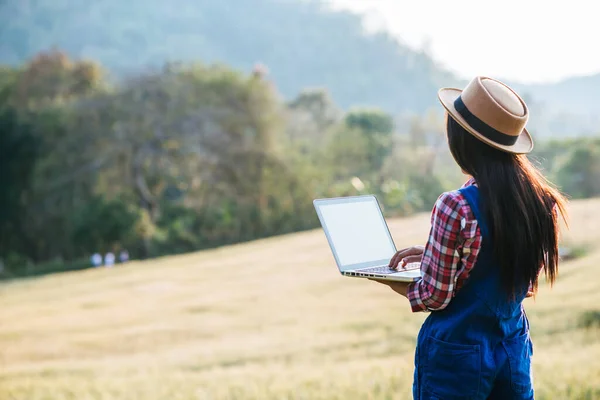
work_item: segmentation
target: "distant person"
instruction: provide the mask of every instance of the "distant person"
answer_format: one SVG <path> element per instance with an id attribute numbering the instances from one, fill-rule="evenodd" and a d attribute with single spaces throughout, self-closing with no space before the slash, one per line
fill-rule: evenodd
<path id="1" fill-rule="evenodd" d="M 102 256 L 98 253 L 94 253 L 90 258 L 91 265 L 94 267 L 98 267 L 102 265 Z"/>
<path id="2" fill-rule="evenodd" d="M 129 259 L 129 254 L 127 250 L 122 250 L 119 254 L 119 261 L 122 263 L 124 263 L 128 261 Z"/>
<path id="3" fill-rule="evenodd" d="M 531 375 L 532 346 L 529 322 L 522 305 L 523 301 L 537 292 L 539 272 L 543 272 L 550 283 L 554 282 L 558 272 L 558 232 L 559 214 L 565 219 L 566 200 L 524 156 L 534 148 L 532 138 L 525 128 L 529 115 L 527 105 L 513 90 L 497 80 L 476 76 L 465 89 L 440 89 L 438 96 L 447 113 L 447 136 L 450 152 L 468 180 L 461 189 L 441 194 L 433 209 L 431 230 L 426 246 L 416 246 L 398 251 L 390 262 L 390 267 L 396 270 L 411 262 L 421 262 L 421 279 L 411 283 L 379 281 L 408 299 L 413 312 L 430 311 L 418 335 L 415 362 L 413 397 L 421 399 L 534 399 Z"/>
<path id="4" fill-rule="evenodd" d="M 111 267 L 114 265 L 115 261 L 115 255 L 111 252 L 109 252 L 105 254 L 104 261 L 104 265 L 107 267 Z"/>

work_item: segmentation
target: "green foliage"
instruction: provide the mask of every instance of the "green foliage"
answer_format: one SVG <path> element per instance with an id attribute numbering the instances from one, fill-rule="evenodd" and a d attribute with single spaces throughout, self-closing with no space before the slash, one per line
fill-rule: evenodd
<path id="1" fill-rule="evenodd" d="M 105 252 L 120 247 L 127 246 L 128 242 L 131 243 L 134 238 L 134 227 L 140 217 L 131 207 L 120 199 L 108 200 L 100 196 L 96 196 L 91 199 L 82 207 L 74 212 L 73 219 L 74 230 L 73 228 L 72 242 L 78 248 Z"/>
<path id="2" fill-rule="evenodd" d="M 374 179 L 386 158 L 393 149 L 393 133 L 394 125 L 391 116 L 379 110 L 353 110 L 346 115 L 342 124 L 337 125 L 328 133 L 329 141 L 325 151 L 325 155 L 336 180 L 348 180 L 355 176 L 368 180 Z"/>
<path id="3" fill-rule="evenodd" d="M 600 139 L 582 138 L 563 141 L 552 141 L 537 148 L 534 153 L 538 163 L 558 186 L 562 190 L 572 198 L 586 198 L 600 195 Z"/>
<path id="4" fill-rule="evenodd" d="M 392 151 L 394 124 L 393 120 L 391 116 L 379 110 L 368 110 L 352 110 L 346 115 L 345 120 L 346 126 L 352 130 L 358 130 L 364 138 L 363 143 L 365 147 L 363 150 L 367 156 L 368 168 L 372 171 L 378 171 L 381 167 L 385 159 Z"/>
<path id="5" fill-rule="evenodd" d="M 428 174 L 417 164 L 411 163 L 410 157 L 403 157 L 403 161 L 396 165 L 401 165 L 402 173 L 397 173 L 381 172 L 385 179 L 380 189 L 380 193 L 383 203 L 387 205 L 388 214 L 395 215 L 409 215 L 416 212 L 429 210 L 443 191 L 454 189 L 447 182 L 443 182 L 441 178 L 435 174 Z"/>
<path id="6" fill-rule="evenodd" d="M 31 186 L 33 175 L 33 169 L 39 155 L 39 146 L 32 132 L 31 126 L 22 120 L 14 108 L 0 106 L 0 230 L 0 255 L 12 251 L 24 252 L 26 245 L 17 239 L 24 229 L 23 220 L 28 192 Z"/>
<path id="7" fill-rule="evenodd" d="M 0 258 L 12 275 L 32 275 L 63 268 L 77 268 L 91 253 L 127 248 L 133 257 L 142 258 L 197 250 L 312 228 L 319 225 L 311 202 L 314 198 L 345 196 L 373 193 L 380 199 L 387 215 L 404 215 L 429 210 L 441 192 L 455 188 L 464 179 L 447 150 L 443 121 L 437 112 L 397 119 L 377 108 L 354 109 L 343 114 L 326 91 L 318 89 L 305 90 L 289 103 L 281 100 L 273 84 L 260 68 L 247 75 L 223 65 L 167 64 L 162 69 L 126 79 L 111 88 L 103 79 L 97 64 L 71 60 L 58 50 L 36 56 L 20 69 L 0 69 L 0 92 L 3 106 L 0 115 L 0 166 L 4 172 L 0 197 Z M 537 146 L 536 153 L 550 176 L 572 196 L 583 197 L 599 194 L 599 141 L 582 139 Z"/>
<path id="8" fill-rule="evenodd" d="M 19 70 L 18 69 L 0 65 L 0 102 L 3 106 L 7 104 L 13 95 L 15 87 L 15 83 L 18 78 L 19 74 Z"/>
<path id="9" fill-rule="evenodd" d="M 0 279 L 15 279 L 19 278 L 40 276 L 55 273 L 82 270 L 90 267 L 90 261 L 88 257 L 84 258 L 64 261 L 66 260 L 57 259 L 36 263 L 28 262 L 27 258 L 12 258 L 9 256 L 5 261 L 6 266 L 3 271 L 0 271 Z"/>
<path id="10" fill-rule="evenodd" d="M 294 111 L 304 111 L 308 113 L 316 125 L 316 128 L 322 131 L 328 128 L 338 122 L 341 116 L 341 112 L 327 91 L 322 89 L 308 89 L 306 90 L 302 90 L 299 95 L 288 104 L 289 108 Z"/>
<path id="11" fill-rule="evenodd" d="M 579 321 L 579 326 L 583 328 L 592 329 L 600 329 L 600 311 L 596 310 L 590 310 L 581 314 Z"/>
<path id="12" fill-rule="evenodd" d="M 358 176 L 369 170 L 369 155 L 366 150 L 369 144 L 369 138 L 361 130 L 355 129 L 349 129 L 343 125 L 336 128 L 331 134 L 331 139 L 327 146 L 325 153 L 329 161 L 330 167 L 333 173 L 334 179 L 341 179 L 348 180 L 354 176 Z"/>
<path id="13" fill-rule="evenodd" d="M 287 126 L 286 133 L 287 139 L 296 146 L 303 147 L 306 152 L 314 152 L 328 140 L 327 133 L 330 130 L 340 121 L 343 116 L 342 112 L 334 102 L 330 95 L 327 91 L 320 89 L 312 89 L 308 90 L 303 90 L 298 96 L 288 103 L 287 118 Z"/>
<path id="14" fill-rule="evenodd" d="M 102 78 L 102 69 L 96 64 L 91 62 L 70 60 L 66 54 L 57 50 L 53 50 L 46 52 L 41 52 L 28 62 L 25 68 L 19 73 L 15 83 L 13 101 L 20 107 L 34 106 L 50 102 L 54 100 L 66 100 L 74 96 L 85 95 L 95 90 Z"/>
<path id="15" fill-rule="evenodd" d="M 423 209 L 425 205 L 418 189 L 413 187 L 408 182 L 401 182 L 394 180 L 384 182 L 381 189 L 382 193 L 381 195 L 382 201 L 385 206 L 385 210 L 387 214 L 404 216 L 412 214 Z"/>
<path id="16" fill-rule="evenodd" d="M 373 109 L 369 110 L 351 110 L 345 117 L 346 124 L 350 129 L 354 128 L 359 129 L 369 135 L 383 135 L 390 136 L 394 129 L 394 123 L 391 116 L 377 109 Z"/>
<path id="17" fill-rule="evenodd" d="M 562 161 L 558 166 L 557 179 L 557 183 L 565 192 L 570 194 L 574 198 L 585 198 L 600 195 L 600 140 L 595 146 L 591 143 L 577 146 L 569 150 Z"/>

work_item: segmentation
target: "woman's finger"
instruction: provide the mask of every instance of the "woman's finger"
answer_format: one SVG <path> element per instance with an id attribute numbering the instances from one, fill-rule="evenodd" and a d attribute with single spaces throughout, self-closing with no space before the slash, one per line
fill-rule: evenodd
<path id="1" fill-rule="evenodd" d="M 390 262 L 389 267 L 395 270 L 402 259 L 408 256 L 412 256 L 421 255 L 423 252 L 423 246 L 414 246 L 412 247 L 403 249 L 397 252 L 392 258 Z"/>
<path id="2" fill-rule="evenodd" d="M 400 263 L 402 259 L 407 253 L 407 251 L 405 251 L 410 249 L 405 249 L 396 253 L 393 257 L 390 263 L 389 267 L 393 269 L 397 269 L 397 268 Z"/>
<path id="3" fill-rule="evenodd" d="M 420 262 L 422 259 L 422 255 L 414 255 L 406 257 L 405 257 L 401 260 L 402 264 L 402 266 L 404 266 L 411 263 Z"/>
<path id="4" fill-rule="evenodd" d="M 396 253 L 392 258 L 390 261 L 389 266 L 389 268 L 393 269 L 397 269 L 396 268 L 400 260 L 398 253 Z"/>
<path id="5" fill-rule="evenodd" d="M 406 249 L 396 252 L 390 261 L 389 266 L 390 268 L 395 269 L 399 263 L 402 257 L 401 255 L 403 251 L 408 250 Z"/>
<path id="6" fill-rule="evenodd" d="M 414 247 L 407 248 L 402 250 L 398 252 L 401 257 L 404 257 L 409 256 L 422 254 L 424 250 L 423 246 L 412 246 Z"/>

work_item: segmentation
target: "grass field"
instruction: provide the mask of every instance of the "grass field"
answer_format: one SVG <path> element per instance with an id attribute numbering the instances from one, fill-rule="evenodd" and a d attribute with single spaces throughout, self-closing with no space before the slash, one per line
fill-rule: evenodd
<path id="1" fill-rule="evenodd" d="M 369 281 L 341 277 L 337 272 L 322 231 L 318 230 L 192 254 L 129 264 L 121 268 L 82 271 L 0 284 L 0 399 L 38 400 L 47 399 L 148 399 L 409 399 L 412 380 L 415 337 L 426 314 L 412 314 L 405 300 L 384 287 Z M 600 199 L 572 203 L 572 230 L 565 234 L 565 243 L 587 251 L 580 258 L 562 264 L 560 277 L 553 290 L 543 285 L 537 298 L 526 301 L 532 327 L 535 383 L 538 399 L 600 399 L 600 244 Z M 428 231 L 428 214 L 391 222 L 390 227 L 399 247 L 424 242 Z"/>

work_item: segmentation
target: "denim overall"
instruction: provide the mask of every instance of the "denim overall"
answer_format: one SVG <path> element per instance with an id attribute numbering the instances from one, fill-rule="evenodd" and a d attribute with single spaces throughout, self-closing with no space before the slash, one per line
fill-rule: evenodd
<path id="1" fill-rule="evenodd" d="M 415 369 L 413 389 L 413 398 L 422 400 L 487 399 L 534 399 L 531 373 L 531 358 L 533 349 L 529 334 L 529 323 L 522 305 L 528 288 L 519 291 L 514 300 L 510 300 L 501 287 L 499 267 L 495 261 L 487 221 L 480 211 L 479 190 L 475 185 L 459 190 L 468 202 L 478 222 L 483 239 L 477 261 L 467 281 L 445 309 L 431 312 L 420 330 L 415 357 Z"/>

